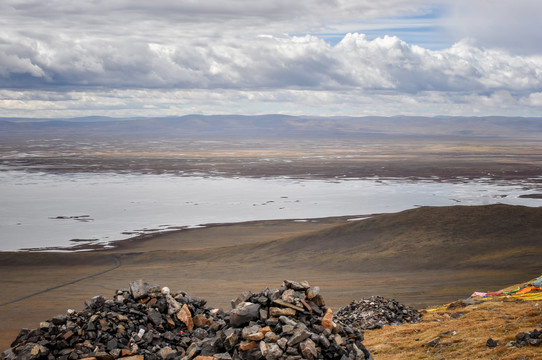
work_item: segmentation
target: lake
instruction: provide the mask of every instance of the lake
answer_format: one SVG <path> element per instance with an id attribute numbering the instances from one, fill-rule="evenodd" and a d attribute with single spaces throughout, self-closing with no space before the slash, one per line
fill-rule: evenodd
<path id="1" fill-rule="evenodd" d="M 540 206 L 540 200 L 520 198 L 518 196 L 535 192 L 535 179 L 513 182 L 482 179 L 446 182 L 435 179 L 419 180 L 368 178 L 360 179 L 308 180 L 283 177 L 256 178 L 240 177 L 156 175 L 149 174 L 89 173 L 57 174 L 16 170 L 0 171 L 0 251 L 14 251 L 31 248 L 68 247 L 84 243 L 96 243 L 107 244 L 112 241 L 124 239 L 140 234 L 171 230 L 180 227 L 194 227 L 211 223 L 224 223 L 254 220 L 287 219 L 297 220 L 335 216 L 351 215 L 354 219 L 359 215 L 396 212 L 420 206 L 479 205 L 498 203 L 532 206 Z"/>

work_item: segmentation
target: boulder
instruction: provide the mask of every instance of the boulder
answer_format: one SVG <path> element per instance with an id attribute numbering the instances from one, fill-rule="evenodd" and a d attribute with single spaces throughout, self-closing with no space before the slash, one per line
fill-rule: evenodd
<path id="1" fill-rule="evenodd" d="M 234 327 L 239 327 L 253 320 L 259 320 L 259 312 L 261 305 L 249 302 L 242 302 L 234 309 L 230 313 L 230 324 Z"/>

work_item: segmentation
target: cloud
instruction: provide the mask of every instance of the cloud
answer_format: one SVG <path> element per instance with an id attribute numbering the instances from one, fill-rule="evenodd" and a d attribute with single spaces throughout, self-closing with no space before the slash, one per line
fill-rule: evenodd
<path id="1" fill-rule="evenodd" d="M 445 15 L 453 19 L 464 13 L 464 21 L 448 26 L 457 42 L 437 50 L 419 46 L 393 35 L 370 36 L 354 30 L 416 29 L 420 25 L 424 33 L 436 25 L 435 3 L 421 0 L 349 1 L 286 1 L 260 2 L 241 0 L 171 2 L 164 0 L 147 1 L 103 0 L 80 2 L 21 0 L 5 0 L 0 5 L 0 90 L 0 108 L 14 112 L 32 109 L 32 101 L 43 112 L 50 102 L 52 113 L 86 111 L 96 113 L 125 115 L 129 112 L 163 114 L 194 112 L 262 112 L 263 108 L 275 112 L 361 112 L 365 113 L 422 111 L 432 113 L 468 111 L 467 103 L 473 108 L 536 113 L 542 86 L 542 55 L 532 46 L 522 53 L 511 51 L 504 35 L 498 38 L 491 32 L 472 28 L 475 19 L 489 18 L 484 23 L 494 25 L 504 17 L 483 15 L 487 2 L 481 1 L 469 7 L 467 1 L 450 2 Z M 522 14 L 539 9 L 534 1 L 518 2 Z M 522 28 L 525 32 L 535 23 L 529 13 Z M 519 29 L 519 25 L 508 19 L 503 29 Z M 496 0 L 496 9 L 508 10 L 507 2 Z M 335 37 L 336 42 L 327 41 L 325 33 Z M 529 43 L 519 38 L 516 43 Z"/>
<path id="2" fill-rule="evenodd" d="M 0 53 L 0 64 L 3 64 L 0 68 L 0 76 L 7 77 L 11 74 L 27 74 L 34 77 L 44 77 L 45 75 L 42 69 L 38 66 L 32 63 L 29 57 L 19 56 L 15 54 L 4 53 Z"/>
<path id="3" fill-rule="evenodd" d="M 444 24 L 448 29 L 455 42 L 465 38 L 475 39 L 481 47 L 506 49 L 511 52 L 524 55 L 540 54 L 541 50 L 542 36 L 540 29 L 540 17 L 542 13 L 542 2 L 538 0 L 520 0 L 516 1 L 500 0 L 482 0 L 478 1 L 460 0 L 450 0 L 448 4 L 448 16 Z"/>
<path id="4" fill-rule="evenodd" d="M 99 41 L 87 41 L 64 39 L 32 48 L 23 46 L 21 51 L 0 52 L 1 75 L 10 86 L 48 87 L 55 84 L 73 89 L 91 87 L 120 88 L 153 88 L 160 87 L 185 89 L 234 88 L 287 88 L 321 90 L 357 88 L 376 90 L 384 89 L 410 93 L 425 91 L 460 91 L 473 90 L 482 91 L 508 89 L 516 91 L 537 91 L 542 88 L 542 56 L 513 56 L 505 51 L 496 49 L 483 50 L 465 40 L 448 49 L 433 51 L 408 44 L 396 37 L 387 36 L 369 41 L 364 34 L 347 34 L 335 47 L 314 36 L 259 36 L 243 42 L 219 38 L 205 44 L 187 40 L 170 45 L 138 42 L 128 43 L 113 40 Z M 16 84 L 14 80 L 20 81 L 19 74 L 30 76 L 23 82 Z"/>

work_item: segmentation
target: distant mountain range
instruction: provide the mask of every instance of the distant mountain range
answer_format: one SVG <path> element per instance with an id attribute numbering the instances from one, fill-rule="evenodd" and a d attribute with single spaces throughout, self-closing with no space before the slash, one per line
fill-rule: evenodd
<path id="1" fill-rule="evenodd" d="M 251 116 L 233 115 L 190 115 L 175 117 L 126 118 L 90 117 L 63 119 L 16 118 L 0 118 L 0 136 L 111 136 L 134 137 L 289 137 L 406 137 L 459 137 L 528 139 L 542 139 L 542 118 L 502 117 L 416 117 L 412 116 L 390 117 L 324 117 L 276 115 Z"/>

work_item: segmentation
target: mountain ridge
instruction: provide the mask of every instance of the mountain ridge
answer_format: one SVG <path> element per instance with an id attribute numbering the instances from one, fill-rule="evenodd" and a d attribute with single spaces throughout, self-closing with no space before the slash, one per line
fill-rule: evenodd
<path id="1" fill-rule="evenodd" d="M 119 118 L 95 117 L 56 119 L 42 119 L 0 118 L 0 132 L 6 135 L 59 135 L 163 137 L 264 137 L 328 137 L 332 136 L 367 137 L 381 136 L 392 137 L 446 137 L 481 138 L 538 138 L 542 132 L 542 118 L 504 117 L 497 116 L 479 117 L 417 117 L 413 116 L 391 117 L 368 116 L 364 117 L 352 117 L 338 116 L 334 117 L 296 116 L 275 114 L 248 116 L 250 115 L 203 115 L 193 114 L 184 116 Z"/>

